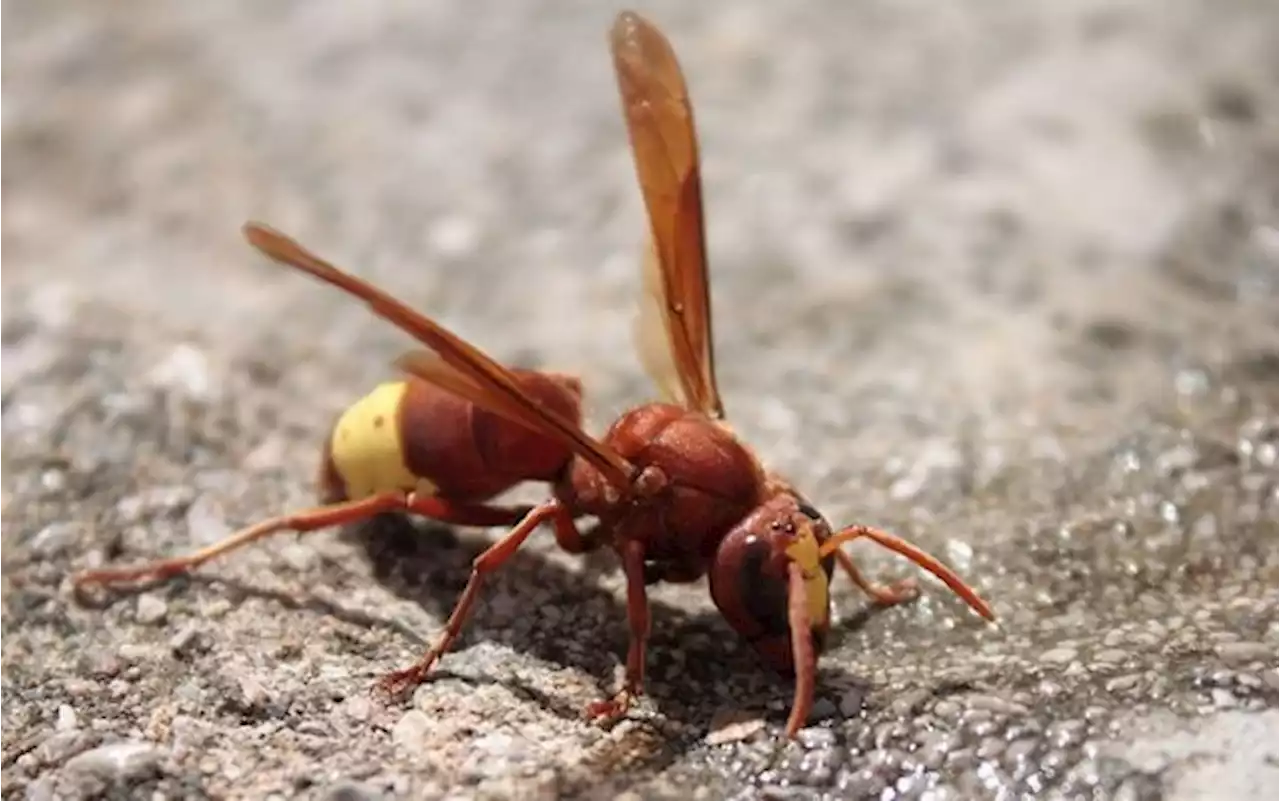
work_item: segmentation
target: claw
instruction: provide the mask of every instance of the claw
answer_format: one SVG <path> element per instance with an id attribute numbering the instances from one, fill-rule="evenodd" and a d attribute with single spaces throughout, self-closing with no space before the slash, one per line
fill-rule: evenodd
<path id="1" fill-rule="evenodd" d="M 424 682 L 434 660 L 430 662 L 417 664 L 408 668 L 388 673 L 378 680 L 373 689 L 375 693 L 381 694 L 390 700 L 401 698 Z"/>
<path id="2" fill-rule="evenodd" d="M 585 717 L 604 725 L 614 722 L 626 714 L 634 698 L 634 692 L 624 689 L 617 694 L 611 699 L 593 702 L 586 707 Z"/>

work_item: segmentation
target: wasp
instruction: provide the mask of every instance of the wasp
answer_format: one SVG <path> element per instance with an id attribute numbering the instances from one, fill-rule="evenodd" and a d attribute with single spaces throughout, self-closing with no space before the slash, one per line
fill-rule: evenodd
<path id="1" fill-rule="evenodd" d="M 699 156 L 693 113 L 684 77 L 671 44 L 657 27 L 633 12 L 622 12 L 611 29 L 610 49 L 649 227 L 642 263 L 644 293 L 635 333 L 641 360 L 664 398 L 625 411 L 600 438 L 582 428 L 581 383 L 571 376 L 506 368 L 470 343 L 380 289 L 338 268 L 271 227 L 251 222 L 243 229 L 249 243 L 272 260 L 328 283 L 362 302 L 426 347 L 405 353 L 394 362 L 407 378 L 380 386 L 341 415 L 328 439 L 319 479 L 325 506 L 256 524 L 198 553 L 130 568 L 93 570 L 76 578 L 79 585 L 173 576 L 276 531 L 309 531 L 396 510 L 463 525 L 513 527 L 474 560 L 469 580 L 436 642 L 415 663 L 382 677 L 378 687 L 394 695 L 420 684 L 459 636 L 486 581 L 544 524 L 550 524 L 559 548 L 578 555 L 606 546 L 617 554 L 625 577 L 629 640 L 623 687 L 611 697 L 588 705 L 586 717 L 607 722 L 620 718 L 643 691 L 650 618 L 647 589 L 658 582 L 689 583 L 707 577 L 712 600 L 728 624 L 775 670 L 794 679 L 794 697 L 784 733 L 793 738 L 811 712 L 817 662 L 830 628 L 830 587 L 835 565 L 878 604 L 898 604 L 919 595 L 913 580 L 883 586 L 864 577 L 842 544 L 862 538 L 901 554 L 939 578 L 983 618 L 995 620 L 988 603 L 939 560 L 895 535 L 860 524 L 835 530 L 793 485 L 767 467 L 729 425 L 716 378 Z M 524 480 L 548 482 L 551 497 L 533 507 L 505 508 L 487 501 Z M 584 534 L 577 521 L 587 515 L 598 522 Z"/>

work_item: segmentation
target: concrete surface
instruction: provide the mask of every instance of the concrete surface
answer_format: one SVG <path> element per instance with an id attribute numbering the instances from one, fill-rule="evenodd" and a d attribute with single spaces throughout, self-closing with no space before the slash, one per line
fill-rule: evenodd
<path id="1" fill-rule="evenodd" d="M 650 393 L 629 345 L 641 217 L 605 47 L 609 3 L 6 3 L 4 8 L 3 797 L 606 798 L 1274 798 L 1277 793 L 1277 456 L 1276 5 L 1258 0 L 1087 2 L 646 3 L 642 8 L 669 30 L 691 76 L 703 138 L 722 384 L 735 425 L 836 520 L 886 525 L 949 559 L 993 601 L 1003 625 L 987 629 L 936 586 L 913 606 L 874 613 L 849 585 L 838 588 L 839 632 L 823 662 L 818 709 L 798 745 L 778 741 L 791 691 L 763 671 L 713 612 L 703 587 L 657 591 L 649 699 L 610 733 L 579 722 L 580 707 L 616 686 L 625 640 L 621 582 L 607 557 L 579 564 L 539 538 L 495 583 L 465 640 L 410 702 L 386 708 L 366 694 L 374 676 L 410 661 L 442 623 L 488 533 L 388 524 L 272 542 L 209 567 L 190 580 L 81 607 L 67 591 L 71 569 L 181 551 L 276 510 L 308 504 L 318 444 L 334 414 L 381 378 L 406 339 L 343 297 L 259 260 L 237 236 L 243 219 L 262 218 L 394 290 L 508 361 L 574 370 L 588 380 L 593 427 Z M 868 570 L 900 577 L 911 567 L 858 545 Z"/>

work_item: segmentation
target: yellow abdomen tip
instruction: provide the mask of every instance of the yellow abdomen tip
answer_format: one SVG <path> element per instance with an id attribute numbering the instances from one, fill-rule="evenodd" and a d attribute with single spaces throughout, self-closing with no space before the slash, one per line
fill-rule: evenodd
<path id="1" fill-rule="evenodd" d="M 344 485 L 348 499 L 357 500 L 386 491 L 401 491 L 434 492 L 434 484 L 413 474 L 406 466 L 400 424 L 400 405 L 407 388 L 404 381 L 381 384 L 342 413 L 335 425 L 329 443 L 333 464 Z"/>

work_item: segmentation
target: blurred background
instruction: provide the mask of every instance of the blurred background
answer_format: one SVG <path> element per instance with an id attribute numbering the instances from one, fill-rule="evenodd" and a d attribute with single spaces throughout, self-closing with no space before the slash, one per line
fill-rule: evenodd
<path id="1" fill-rule="evenodd" d="M 7 2 L 3 14 L 3 200 L 4 734 L 6 798 L 137 784 L 169 794 L 467 796 L 683 796 L 696 783 L 716 797 L 782 797 L 806 785 L 852 797 L 996 797 L 1001 793 L 1194 798 L 1232 784 L 1231 798 L 1275 796 L 1275 754 L 1276 721 L 1277 143 L 1276 6 L 1256 0 L 1050 3 L 646 3 L 637 7 L 670 35 L 688 78 L 701 140 L 721 386 L 734 425 L 838 523 L 860 520 L 894 529 L 951 562 L 995 604 L 1004 628 L 987 631 L 936 588 L 914 606 L 870 616 L 851 587 L 836 592 L 845 625 L 828 657 L 814 731 L 799 747 L 776 741 L 790 689 L 762 672 L 712 613 L 703 587 L 658 590 L 650 705 L 610 734 L 579 724 L 575 710 L 614 683 L 625 640 L 619 581 L 607 559 L 587 571 L 541 542 L 501 580 L 441 679 L 400 708 L 358 704 L 373 676 L 408 660 L 444 620 L 482 534 L 320 536 L 268 545 L 208 568 L 225 581 L 168 587 L 89 611 L 70 601 L 64 578 L 75 567 L 187 549 L 261 516 L 308 503 L 319 446 L 335 414 L 386 376 L 406 338 L 340 295 L 264 263 L 239 237 L 245 219 L 265 221 L 395 293 L 507 362 L 573 371 L 584 377 L 593 431 L 652 394 L 630 347 L 644 222 L 606 45 L 616 6 L 590 2 L 131 3 Z M 705 742 L 731 712 L 767 722 L 730 746 Z M 870 570 L 907 576 L 909 567 L 857 548 Z M 1190 768 L 1188 742 L 1212 757 Z M 141 748 L 124 768 L 118 742 Z"/>

